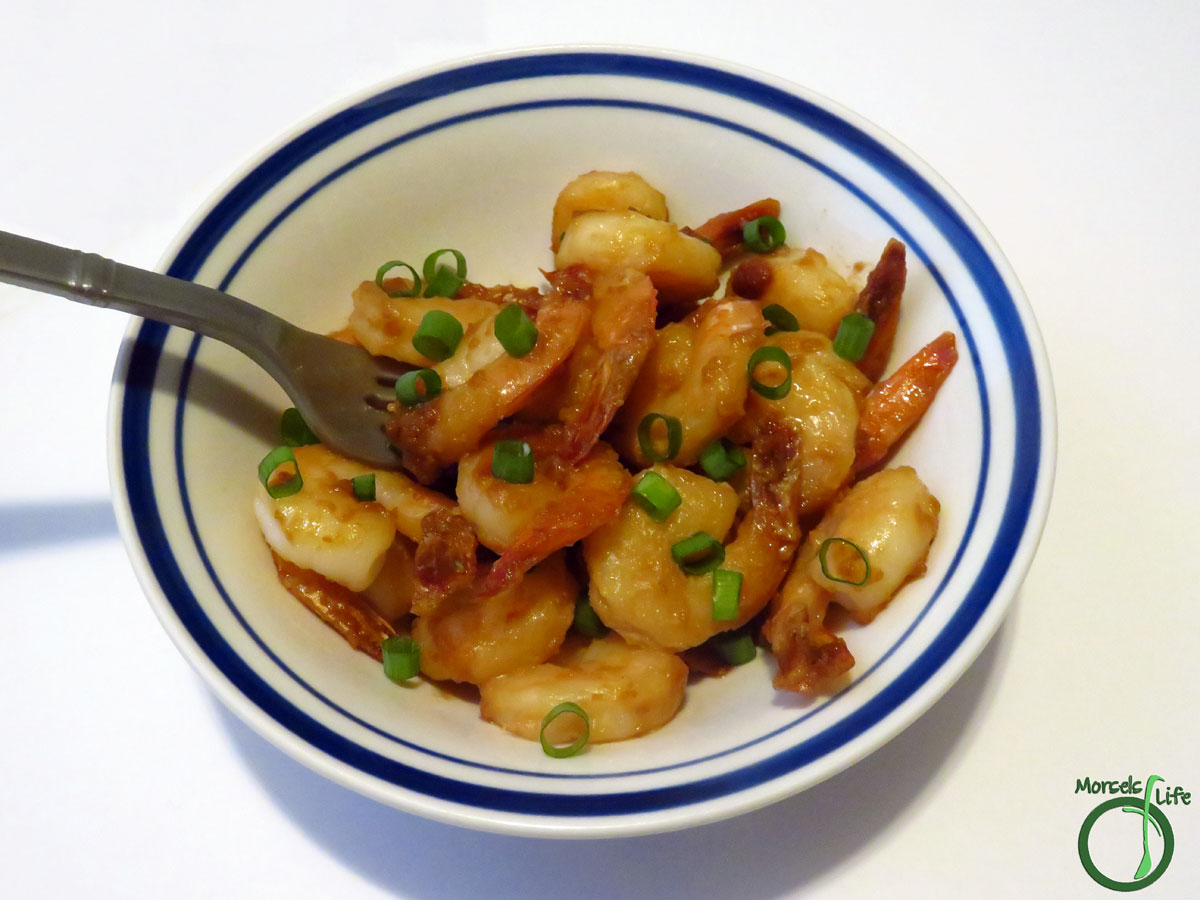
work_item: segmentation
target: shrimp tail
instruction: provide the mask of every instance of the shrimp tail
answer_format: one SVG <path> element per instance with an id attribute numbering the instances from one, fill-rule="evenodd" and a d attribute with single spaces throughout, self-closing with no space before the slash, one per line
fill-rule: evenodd
<path id="1" fill-rule="evenodd" d="M 382 660 L 381 642 L 396 633 L 394 627 L 376 611 L 361 595 L 317 573 L 286 561 L 272 550 L 272 556 L 280 581 L 289 592 L 328 626 L 342 636 L 353 649 L 363 652 L 378 660 Z"/>
<path id="2" fill-rule="evenodd" d="M 780 202 L 772 198 L 764 198 L 739 209 L 719 214 L 711 218 L 695 229 L 687 231 L 711 244 L 721 255 L 724 262 L 742 250 L 744 245 L 743 228 L 747 223 L 764 216 L 778 217 L 781 210 Z"/>
<path id="3" fill-rule="evenodd" d="M 867 396 L 860 414 L 856 439 L 855 471 L 871 468 L 882 460 L 905 434 L 918 423 L 928 409 L 942 384 L 953 368 L 958 358 L 954 333 L 945 332 L 925 346 L 896 370 L 890 378 L 878 384 Z"/>
<path id="4" fill-rule="evenodd" d="M 801 575 L 794 575 L 785 586 L 763 626 L 763 634 L 769 643 L 778 663 L 778 673 L 772 682 L 776 688 L 809 695 L 827 692 L 833 683 L 853 667 L 855 661 L 844 640 L 827 629 L 824 621 L 830 597 Z"/>
<path id="5" fill-rule="evenodd" d="M 906 249 L 903 243 L 893 238 L 888 241 L 878 263 L 872 271 L 857 301 L 857 311 L 871 319 L 875 327 L 866 351 L 856 365 L 871 381 L 878 381 L 883 375 L 891 354 L 900 311 L 900 304 L 906 281 Z"/>
<path id="6" fill-rule="evenodd" d="M 617 517 L 631 489 L 632 477 L 620 467 L 596 467 L 594 473 L 588 471 L 586 465 L 569 476 L 563 496 L 547 505 L 534 520 L 503 552 L 483 578 L 478 590 L 480 596 L 493 596 L 514 583 L 532 567 L 555 551 L 582 539 Z"/>
<path id="7" fill-rule="evenodd" d="M 471 587 L 475 580 L 477 566 L 476 555 L 477 542 L 475 534 L 469 523 L 457 510 L 446 508 L 428 513 L 422 520 L 423 535 L 414 555 L 418 587 L 412 602 L 413 612 L 419 615 L 428 615 L 447 597 Z"/>

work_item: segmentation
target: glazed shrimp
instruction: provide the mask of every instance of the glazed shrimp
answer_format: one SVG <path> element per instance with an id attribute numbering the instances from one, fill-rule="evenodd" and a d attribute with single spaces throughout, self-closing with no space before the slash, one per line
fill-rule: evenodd
<path id="1" fill-rule="evenodd" d="M 567 226 L 555 257 L 558 269 L 580 263 L 596 271 L 611 269 L 635 269 L 648 275 L 658 292 L 660 304 L 666 309 L 687 311 L 699 300 L 709 296 L 718 288 L 721 254 L 701 239 L 683 233 L 676 225 L 631 211 L 581 212 Z"/>
<path id="2" fill-rule="evenodd" d="M 805 694 L 831 693 L 842 676 L 853 668 L 855 661 L 844 640 L 825 627 L 825 619 L 831 595 L 821 589 L 797 567 L 785 581 L 778 597 L 771 603 L 771 612 L 764 624 L 762 631 L 777 661 L 778 672 L 773 682 L 775 688 Z"/>
<path id="3" fill-rule="evenodd" d="M 955 335 L 945 331 L 899 367 L 891 377 L 875 386 L 866 398 L 861 411 L 856 439 L 855 469 L 859 471 L 870 468 L 882 460 L 899 440 L 921 420 L 958 358 Z"/>
<path id="4" fill-rule="evenodd" d="M 386 428 L 391 441 L 401 451 L 403 464 L 421 483 L 430 484 L 444 468 L 478 447 L 485 434 L 501 420 L 518 410 L 536 387 L 548 378 L 570 353 L 588 320 L 588 307 L 560 290 L 560 281 L 538 311 L 535 322 L 539 336 L 533 350 L 521 358 L 509 356 L 493 332 L 494 316 L 475 324 L 460 343 L 454 355 L 434 367 L 442 382 L 442 392 L 430 401 L 411 407 L 394 407 L 395 416 Z"/>
<path id="5" fill-rule="evenodd" d="M 751 506 L 726 547 L 722 568 L 743 574 L 738 617 L 731 621 L 715 621 L 712 616 L 713 578 L 685 574 L 670 554 L 674 544 L 701 531 L 722 542 L 732 526 L 739 504 L 733 488 L 673 466 L 655 465 L 651 470 L 668 481 L 681 497 L 681 505 L 663 522 L 656 522 L 636 504 L 627 504 L 616 519 L 584 540 L 584 557 L 590 577 L 590 600 L 600 619 L 632 643 L 677 651 L 696 646 L 719 632 L 744 625 L 766 605 L 785 576 L 799 539 L 792 485 L 799 476 L 797 437 L 789 427 L 770 421 L 764 424 L 752 448 L 748 491 Z"/>
<path id="6" fill-rule="evenodd" d="M 748 395 L 745 416 L 728 435 L 736 443 L 749 443 L 768 418 L 779 417 L 788 422 L 800 435 L 800 457 L 801 477 L 794 483 L 798 514 L 806 514 L 821 510 L 849 480 L 853 472 L 859 416 L 859 404 L 871 385 L 867 378 L 851 363 L 834 353 L 829 339 L 814 332 L 780 332 L 766 338 L 766 343 L 785 349 L 792 363 L 790 390 L 783 398 L 771 400 L 752 392 Z"/>
<path id="7" fill-rule="evenodd" d="M 858 294 L 830 265 L 822 254 L 812 249 L 803 251 L 783 248 L 770 254 L 754 256 L 740 264 L 731 275 L 728 288 L 730 294 L 760 301 L 764 306 L 774 304 L 782 306 L 796 318 L 802 330 L 818 332 L 832 339 L 845 315 L 855 311 Z"/>
<path id="8" fill-rule="evenodd" d="M 572 622 L 578 584 L 567 570 L 562 553 L 557 553 L 532 570 L 517 584 L 494 596 L 485 598 L 466 594 L 456 596 L 430 615 L 417 617 L 413 626 L 413 637 L 421 646 L 421 671 L 430 678 L 480 684 L 503 673 L 544 662 L 559 649 Z"/>
<path id="9" fill-rule="evenodd" d="M 632 172 L 620 173 L 605 171 L 592 171 L 579 176 L 566 185 L 558 195 L 553 211 L 551 235 L 551 250 L 557 253 L 562 238 L 572 220 L 580 213 L 598 211 L 633 211 L 653 219 L 665 221 L 670 218 L 665 196 L 637 174 Z"/>
<path id="10" fill-rule="evenodd" d="M 526 484 L 513 484 L 497 478 L 491 473 L 492 444 L 464 457 L 459 467 L 457 492 L 464 517 L 473 524 L 482 544 L 500 553 L 478 590 L 484 597 L 505 588 L 531 567 L 555 551 L 575 543 L 615 517 L 628 495 L 632 480 L 611 448 L 600 442 L 578 464 L 565 464 L 554 456 L 562 442 L 556 428 L 545 432 L 524 434 L 535 456 L 534 480 Z"/>
<path id="11" fill-rule="evenodd" d="M 630 646 L 614 634 L 581 647 L 568 648 L 547 663 L 516 670 L 483 683 L 481 690 L 481 717 L 527 740 L 539 740 L 544 716 L 560 702 L 569 701 L 581 707 L 589 717 L 591 743 L 624 740 L 651 732 L 670 721 L 682 704 L 688 673 L 686 665 L 674 654 L 652 648 Z M 583 725 L 576 716 L 559 716 L 546 729 L 546 739 L 557 744 L 579 737 Z"/>
<path id="12" fill-rule="evenodd" d="M 465 299 L 402 297 L 390 298 L 387 292 L 373 281 L 364 281 L 352 293 L 353 307 L 349 320 L 350 331 L 360 344 L 372 354 L 385 356 L 421 367 L 433 366 L 434 362 L 417 351 L 412 343 L 412 339 L 424 316 L 430 311 L 437 310 L 451 314 L 466 328 L 495 314 L 498 310 L 495 303 L 480 299 Z M 391 290 L 406 289 L 411 283 L 403 279 L 388 279 L 383 283 Z"/>
<path id="13" fill-rule="evenodd" d="M 894 238 L 887 243 L 878 263 L 872 271 L 856 303 L 856 310 L 873 321 L 875 328 L 865 353 L 857 363 L 858 368 L 872 381 L 878 381 L 885 372 L 891 353 L 899 317 L 901 299 L 906 281 L 906 249 L 904 244 Z"/>
<path id="14" fill-rule="evenodd" d="M 693 465 L 706 445 L 726 433 L 745 412 L 749 381 L 746 367 L 751 354 L 762 343 L 764 322 L 756 305 L 747 301 L 707 302 L 682 322 L 669 324 L 657 332 L 654 344 L 626 401 L 614 421 L 612 435 L 615 445 L 624 457 L 643 467 L 649 463 L 641 449 L 637 434 L 642 418 L 651 413 L 678 418 L 683 426 L 682 446 L 673 461 L 680 466 Z"/>

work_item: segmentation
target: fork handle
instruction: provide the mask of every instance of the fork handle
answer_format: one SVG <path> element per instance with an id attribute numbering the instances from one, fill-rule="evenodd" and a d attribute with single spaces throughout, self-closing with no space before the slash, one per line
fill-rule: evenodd
<path id="1" fill-rule="evenodd" d="M 198 284 L 119 263 L 96 254 L 79 251 L 0 231 L 0 281 L 63 297 L 89 305 L 115 309 L 198 332 L 228 344 L 243 352 L 278 379 L 281 365 L 276 349 L 291 332 L 298 330 L 286 320 L 225 293 Z"/>

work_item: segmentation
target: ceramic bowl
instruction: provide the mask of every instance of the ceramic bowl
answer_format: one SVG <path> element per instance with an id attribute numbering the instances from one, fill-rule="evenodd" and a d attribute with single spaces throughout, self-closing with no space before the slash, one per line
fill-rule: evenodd
<path id="1" fill-rule="evenodd" d="M 182 653 L 237 715 L 282 750 L 341 784 L 407 811 L 466 826 L 545 837 L 627 835 L 687 827 L 746 811 L 795 793 L 851 765 L 911 723 L 961 675 L 994 633 L 1029 565 L 1046 515 L 1053 470 L 1055 428 L 1049 372 L 1032 314 L 1007 263 L 973 214 L 931 169 L 880 129 L 820 96 L 767 75 L 720 63 L 653 51 L 546 49 L 489 56 L 426 71 L 364 94 L 296 128 L 216 194 L 164 256 L 163 271 L 229 291 L 317 332 L 345 325 L 353 287 L 387 259 L 421 259 L 430 249 L 452 245 L 466 252 L 472 281 L 536 284 L 551 263 L 547 234 L 555 195 L 575 175 L 595 168 L 638 171 L 668 196 L 674 221 L 693 224 L 766 195 L 781 199 L 791 243 L 817 247 L 842 269 L 873 261 L 893 235 L 909 247 L 909 279 L 894 360 L 901 360 L 944 329 L 956 332 L 961 359 L 923 422 L 897 454 L 896 463 L 912 464 L 942 504 L 940 527 L 924 577 L 904 588 L 873 624 L 846 634 L 858 663 L 846 688 L 817 702 L 774 691 L 768 654 L 726 676 L 694 685 L 677 719 L 653 734 L 559 760 L 481 720 L 477 707 L 427 684 L 401 689 L 291 598 L 279 584 L 251 509 L 257 463 L 272 444 L 285 397 L 263 372 L 226 345 L 153 322 L 133 323 L 117 367 L 112 397 L 111 469 L 124 537 L 153 607 Z"/>

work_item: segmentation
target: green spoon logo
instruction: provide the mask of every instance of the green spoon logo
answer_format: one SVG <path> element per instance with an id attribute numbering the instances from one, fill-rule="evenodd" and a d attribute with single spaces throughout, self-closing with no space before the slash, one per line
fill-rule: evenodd
<path id="1" fill-rule="evenodd" d="M 1084 868 L 1096 882 L 1109 889 L 1124 892 L 1139 890 L 1155 882 L 1165 871 L 1171 859 L 1174 848 L 1174 838 L 1173 831 L 1164 813 L 1151 802 L 1153 784 L 1165 780 L 1159 776 L 1153 775 L 1147 779 L 1144 798 L 1124 796 L 1112 798 L 1100 804 L 1085 819 L 1080 830 L 1078 840 L 1078 852 Z M 1101 872 L 1091 857 L 1088 841 L 1092 829 L 1101 816 L 1114 809 L 1142 816 L 1142 833 L 1143 855 L 1131 881 L 1118 881 Z M 1149 828 L 1152 824 L 1163 843 L 1163 851 L 1156 867 L 1150 851 Z"/>

